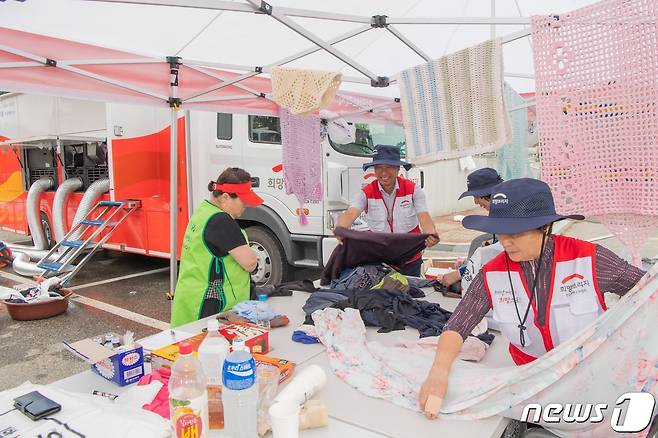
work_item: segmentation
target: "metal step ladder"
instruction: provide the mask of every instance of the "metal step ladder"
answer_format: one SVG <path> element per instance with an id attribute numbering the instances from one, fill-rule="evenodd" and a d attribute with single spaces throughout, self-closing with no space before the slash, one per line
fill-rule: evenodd
<path id="1" fill-rule="evenodd" d="M 51 277 L 63 272 L 67 272 L 61 279 L 61 285 L 65 285 L 91 258 L 96 251 L 107 241 L 113 232 L 132 212 L 141 207 L 141 202 L 137 200 L 122 200 L 118 201 L 101 201 L 96 204 L 82 221 L 72 227 L 70 231 L 37 263 L 37 267 L 45 270 L 43 277 Z M 83 236 L 88 233 L 88 238 L 71 240 L 73 235 Z M 77 264 L 73 265 L 74 260 L 83 253 L 87 253 Z M 50 260 L 55 253 L 59 253 L 56 259 Z M 106 233 L 99 239 L 102 232 Z"/>

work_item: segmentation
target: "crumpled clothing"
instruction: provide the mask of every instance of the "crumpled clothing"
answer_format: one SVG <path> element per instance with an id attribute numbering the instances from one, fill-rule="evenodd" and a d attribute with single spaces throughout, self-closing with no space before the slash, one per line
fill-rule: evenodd
<path id="1" fill-rule="evenodd" d="M 346 269 L 342 271 L 337 279 L 331 281 L 329 288 L 332 289 L 370 289 L 382 280 L 391 270 L 380 264 L 370 264 Z"/>
<path id="2" fill-rule="evenodd" d="M 291 296 L 294 291 L 300 291 L 312 293 L 318 289 L 311 280 L 305 279 L 303 280 L 286 282 L 273 285 L 267 285 L 260 287 L 254 287 L 254 288 L 251 298 L 257 301 L 258 295 L 264 294 L 268 297 L 274 297 Z"/>
<path id="3" fill-rule="evenodd" d="M 149 411 L 154 412 L 166 419 L 170 419 L 170 410 L 168 385 L 171 374 L 171 369 L 163 367 L 153 371 L 149 374 L 143 376 L 138 382 L 138 386 L 147 385 L 154 381 L 158 381 L 162 383 L 162 387 L 151 402 L 143 405 L 142 408 Z"/>
<path id="4" fill-rule="evenodd" d="M 479 362 L 485 355 L 489 345 L 474 336 L 469 336 L 463 343 L 458 356 L 458 359 L 474 362 Z M 415 356 L 417 350 L 429 350 L 435 353 L 438 341 L 438 336 L 417 339 L 419 340 L 409 340 L 401 338 L 396 341 L 395 347 L 401 347 L 408 348 Z"/>
<path id="5" fill-rule="evenodd" d="M 336 247 L 329 258 L 321 275 L 320 284 L 325 285 L 330 284 L 331 280 L 338 278 L 343 269 L 375 263 L 384 263 L 396 266 L 401 266 L 406 262 L 425 248 L 425 240 L 430 234 L 416 233 L 392 233 L 362 232 L 350 230 L 342 227 L 336 227 L 334 231 L 335 235 L 343 239 L 343 244 Z"/>
<path id="6" fill-rule="evenodd" d="M 317 337 L 309 336 L 306 332 L 299 330 L 297 330 L 292 333 L 292 335 L 291 339 L 296 342 L 298 342 L 304 344 L 311 344 L 320 343 L 319 339 Z"/>
<path id="7" fill-rule="evenodd" d="M 245 300 L 233 306 L 232 310 L 240 316 L 245 318 L 255 324 L 259 318 L 270 321 L 281 314 L 268 305 L 263 306 L 262 314 L 258 315 L 257 305 L 261 302 L 253 300 Z"/>

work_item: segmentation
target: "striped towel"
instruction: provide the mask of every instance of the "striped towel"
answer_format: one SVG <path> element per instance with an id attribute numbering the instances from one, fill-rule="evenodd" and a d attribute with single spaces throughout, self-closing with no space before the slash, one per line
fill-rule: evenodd
<path id="1" fill-rule="evenodd" d="M 498 38 L 401 72 L 398 79 L 400 85 L 403 116 L 409 157 L 417 164 L 459 157 L 494 150 L 511 141 L 512 133 L 503 95 L 502 42 Z"/>

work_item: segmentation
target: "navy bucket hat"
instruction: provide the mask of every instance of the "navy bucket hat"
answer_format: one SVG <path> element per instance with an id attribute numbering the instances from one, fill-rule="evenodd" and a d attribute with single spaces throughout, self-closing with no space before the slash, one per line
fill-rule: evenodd
<path id="1" fill-rule="evenodd" d="M 462 223 L 465 228 L 496 234 L 513 234 L 539 228 L 550 223 L 568 218 L 579 220 L 585 219 L 583 215 L 561 215 L 556 213 L 552 194 L 548 185 L 542 181 L 528 178 L 522 178 L 506 181 L 494 187 L 491 193 L 491 208 L 488 216 L 482 216 L 474 215 L 465 217 Z"/>
<path id="2" fill-rule="evenodd" d="M 412 164 L 401 160 L 399 147 L 388 145 L 377 145 L 375 148 L 375 152 L 370 163 L 363 164 L 363 169 L 364 171 L 373 166 L 378 165 L 401 166 L 408 170 L 413 166 Z"/>
<path id="3" fill-rule="evenodd" d="M 482 168 L 470 173 L 467 177 L 467 190 L 460 195 L 458 199 L 461 199 L 467 196 L 482 197 L 491 195 L 491 189 L 495 186 L 503 182 L 503 180 L 495 169 L 491 168 Z"/>

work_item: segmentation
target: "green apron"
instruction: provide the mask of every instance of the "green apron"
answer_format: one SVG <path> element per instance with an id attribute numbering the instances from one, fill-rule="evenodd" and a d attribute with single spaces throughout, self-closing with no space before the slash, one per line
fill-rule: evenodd
<path id="1" fill-rule="evenodd" d="M 190 219 L 184 237 L 178 279 L 173 300 L 171 316 L 171 327 L 176 327 L 199 319 L 204 301 L 210 288 L 214 289 L 220 301 L 219 311 L 224 311 L 229 309 L 239 302 L 250 299 L 250 273 L 244 270 L 230 254 L 223 257 L 216 257 L 207 246 L 203 238 L 208 221 L 215 215 L 221 213 L 221 209 L 206 200 L 199 206 Z M 248 240 L 245 230 L 241 230 L 247 242 Z"/>

